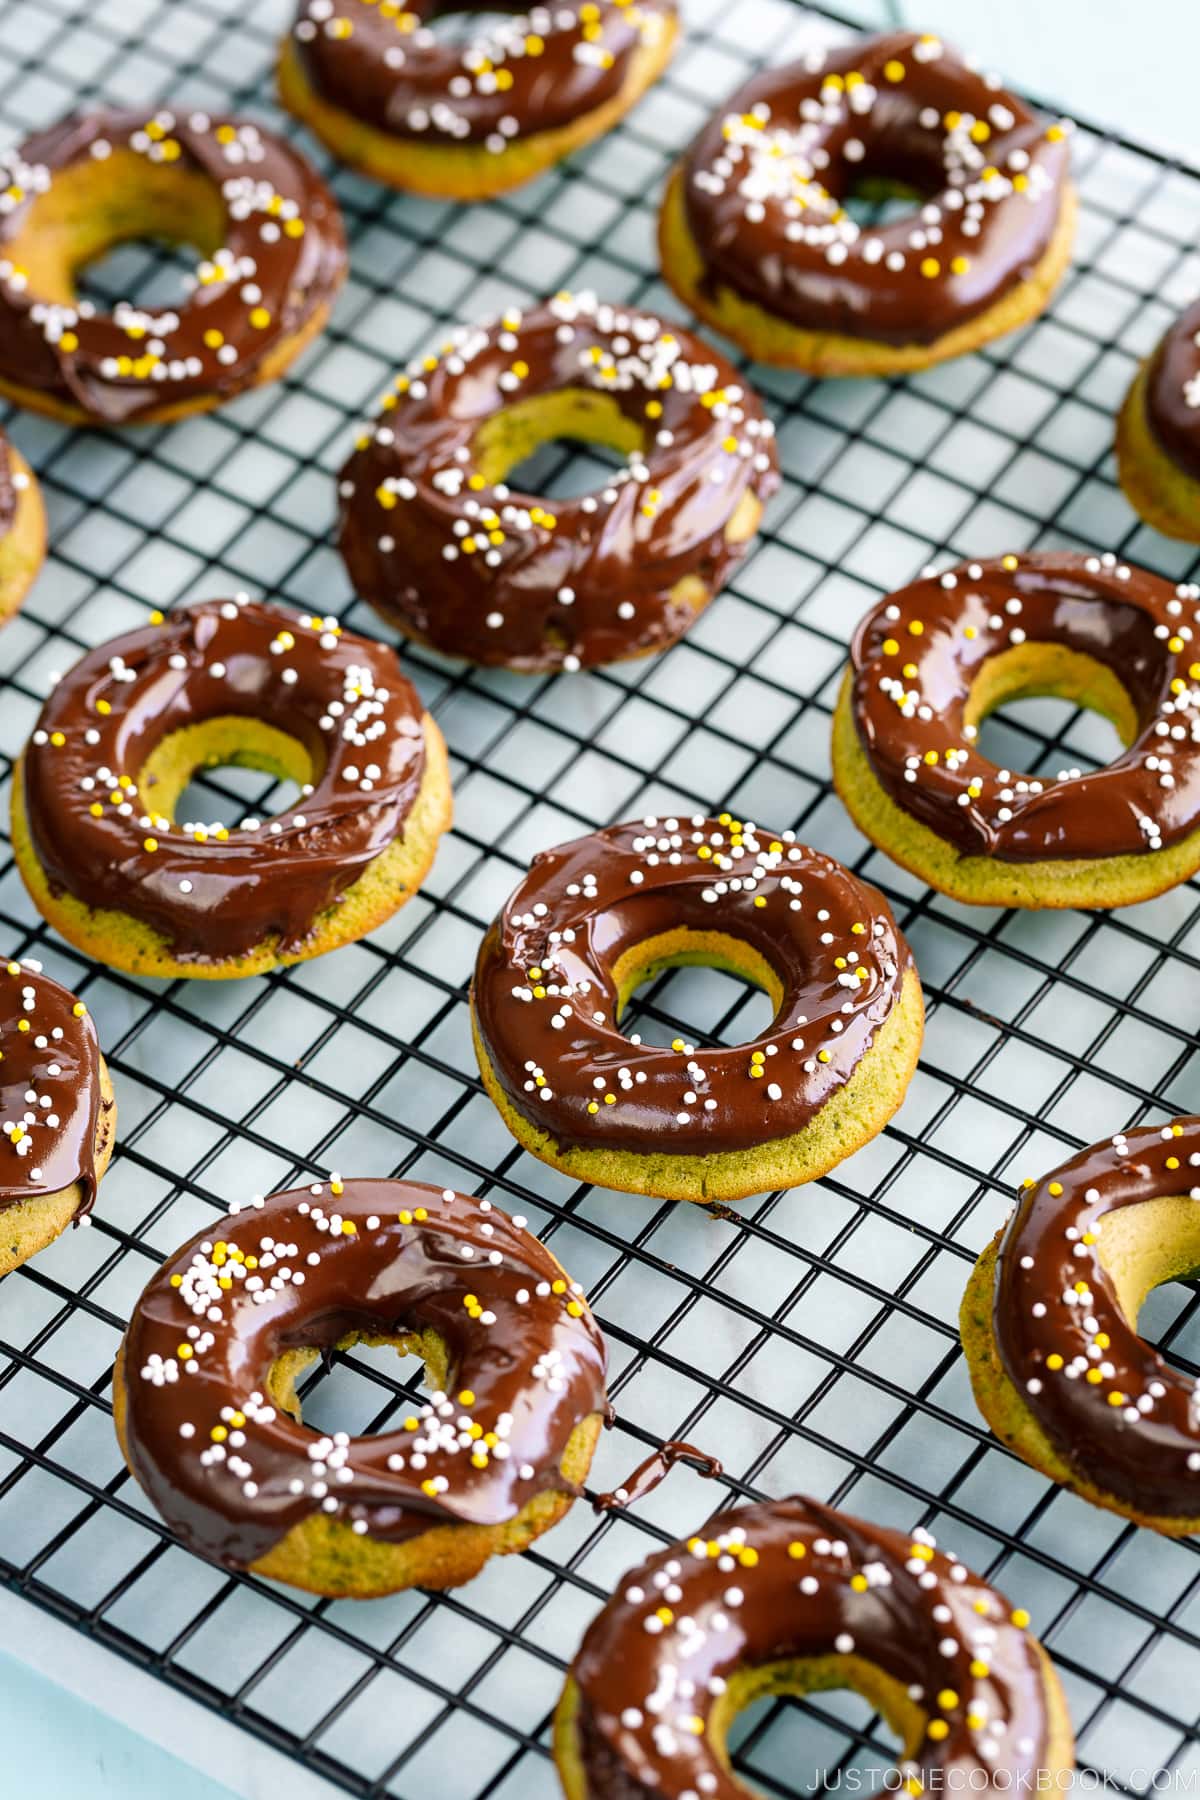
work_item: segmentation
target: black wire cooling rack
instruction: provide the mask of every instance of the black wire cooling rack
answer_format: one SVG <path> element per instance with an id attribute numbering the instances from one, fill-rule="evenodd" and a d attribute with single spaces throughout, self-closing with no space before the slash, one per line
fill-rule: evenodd
<path id="1" fill-rule="evenodd" d="M 1049 1486 L 992 1442 L 970 1400 L 954 1319 L 971 1260 L 1006 1212 L 1016 1179 L 1121 1126 L 1199 1107 L 1200 891 L 1194 882 L 1125 914 L 968 912 L 921 888 L 857 838 L 829 789 L 829 711 L 848 634 L 862 610 L 928 562 L 1045 544 L 1106 547 L 1181 579 L 1195 558 L 1138 527 L 1112 480 L 1112 419 L 1136 361 L 1199 283 L 1200 175 L 1087 126 L 1074 142 L 1084 210 L 1077 259 L 1047 318 L 984 352 L 910 381 L 824 383 L 756 370 L 778 424 L 785 484 L 754 554 L 685 642 L 660 659 L 551 681 L 487 673 L 404 652 L 453 752 L 458 821 L 421 896 L 369 941 L 267 980 L 214 984 L 134 982 L 74 956 L 36 918 L 5 855 L 0 894 L 6 951 L 34 955 L 87 996 L 120 1093 L 120 1146 L 94 1221 L 6 1280 L 0 1300 L 0 1575 L 17 1592 L 360 1797 L 535 1800 L 557 1794 L 546 1731 L 566 1659 L 622 1570 L 729 1499 L 804 1489 L 888 1523 L 929 1526 L 1030 1610 L 1065 1679 L 1084 1761 L 1129 1792 L 1200 1768 L 1200 1565 L 1194 1548 L 1136 1531 Z M 160 1256 L 237 1199 L 334 1170 L 448 1181 L 523 1211 L 589 1291 L 610 1344 L 618 1425 L 601 1446 L 592 1480 L 609 1488 L 663 1436 L 686 1436 L 724 1457 L 722 1484 L 681 1469 L 635 1515 L 597 1519 L 581 1503 L 555 1532 L 452 1595 L 333 1605 L 219 1571 L 177 1549 L 123 1471 L 110 1423 L 110 1367 L 128 1309 Z M 880 1138 L 815 1187 L 707 1211 L 578 1188 L 517 1151 L 479 1088 L 467 1032 L 466 988 L 479 935 L 534 850 L 618 817 L 726 804 L 774 829 L 792 826 L 885 888 L 915 948 L 931 1012 L 922 1068 L 903 1110 Z M 783 0 L 694 0 L 686 43 L 666 79 L 621 129 L 529 190 L 469 210 L 415 201 L 336 172 L 352 242 L 352 276 L 331 329 L 286 381 L 200 421 L 121 434 L 76 433 L 24 416 L 10 426 L 45 484 L 53 553 L 22 615 L 0 637 L 0 770 L 5 786 L 54 668 L 158 606 L 244 588 L 339 612 L 356 630 L 376 630 L 330 547 L 334 480 L 353 425 L 396 365 L 449 322 L 568 284 L 674 312 L 655 275 L 653 207 L 671 157 L 755 60 L 774 60 L 845 24 Z M 285 1 L 8 0 L 0 8 L 3 123 L 14 137 L 88 99 L 246 107 L 277 121 L 269 72 Z M 790 1797 L 890 1763 L 888 1735 L 863 1703 L 838 1695 L 762 1705 L 739 1722 L 736 1766 L 767 1792 Z M 709 1040 L 751 1033 L 765 1004 L 715 972 L 681 971 L 642 995 L 642 1030 Z M 394 1360 L 340 1357 L 308 1389 L 306 1416 L 319 1426 L 378 1431 L 406 1394 Z M 991 753 L 1028 770 L 1111 753 L 1098 721 L 1039 701 L 989 725 Z M 1151 1300 L 1151 1328 L 1182 1367 L 1200 1365 L 1197 1294 L 1178 1283 Z M 561 486 L 595 478 L 595 459 L 575 455 L 551 471 Z M 217 789 L 271 806 L 261 778 L 227 776 Z M 130 277 L 129 252 L 96 279 Z M 166 259 L 138 279 L 172 279 Z"/>

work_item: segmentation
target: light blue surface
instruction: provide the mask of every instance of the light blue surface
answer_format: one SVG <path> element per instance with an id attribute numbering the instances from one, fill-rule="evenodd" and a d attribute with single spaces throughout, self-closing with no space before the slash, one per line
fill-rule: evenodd
<path id="1" fill-rule="evenodd" d="M 6 1774 L 0 1792 L 36 1795 L 39 1800 L 234 1800 L 231 1792 L 41 1676 L 14 1657 L 0 1652 L 0 1737 L 5 1747 Z"/>

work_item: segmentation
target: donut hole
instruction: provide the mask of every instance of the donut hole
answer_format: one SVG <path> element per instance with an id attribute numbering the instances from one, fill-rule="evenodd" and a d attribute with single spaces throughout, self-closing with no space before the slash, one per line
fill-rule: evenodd
<path id="1" fill-rule="evenodd" d="M 472 468 L 488 487 L 503 482 L 527 498 L 548 500 L 577 498 L 603 485 L 607 470 L 623 465 L 631 454 L 645 451 L 645 432 L 639 423 L 625 415 L 613 395 L 584 389 L 566 388 L 539 395 L 531 395 L 488 415 L 477 427 L 471 443 Z"/>
<path id="2" fill-rule="evenodd" d="M 1064 765 L 1106 767 L 1136 740 L 1143 725 L 1136 701 L 1109 665 L 1084 653 L 1060 644 L 1031 642 L 1013 647 L 985 660 L 977 673 L 963 711 L 964 723 L 977 728 L 976 750 L 996 766 L 1017 772 L 1056 776 Z M 1077 717 L 1081 708 L 1089 717 L 1082 721 Z"/>
<path id="3" fill-rule="evenodd" d="M 1152 1315 L 1146 1322 L 1149 1329 L 1170 1330 L 1173 1297 L 1164 1292 L 1160 1305 L 1147 1304 L 1153 1291 L 1173 1282 L 1190 1279 L 1200 1274 L 1200 1206 L 1188 1196 L 1164 1196 L 1106 1212 L 1095 1226 L 1099 1256 L 1115 1293 L 1117 1302 L 1131 1329 L 1137 1330 L 1144 1309 Z"/>
<path id="4" fill-rule="evenodd" d="M 349 1429 L 352 1436 L 371 1436 L 394 1430 L 411 1405 L 425 1402 L 433 1392 L 446 1391 L 452 1374 L 445 1342 L 431 1330 L 391 1334 L 354 1330 L 341 1335 L 331 1347 L 304 1345 L 286 1349 L 274 1360 L 266 1381 L 272 1403 L 318 1435 Z"/>
<path id="5" fill-rule="evenodd" d="M 305 790 L 314 785 L 320 773 L 307 746 L 286 732 L 259 719 L 233 716 L 203 720 L 168 735 L 149 753 L 135 780 L 147 813 L 174 823 L 237 826 L 249 811 L 256 817 L 269 817 L 300 803 Z M 255 777 L 268 776 L 266 784 Z"/>
<path id="6" fill-rule="evenodd" d="M 825 1696 L 818 1707 L 805 1706 L 802 1714 L 867 1738 L 870 1747 L 880 1751 L 876 1769 L 882 1779 L 902 1756 L 914 1754 L 924 1739 L 927 1714 L 909 1698 L 905 1684 L 874 1663 L 854 1654 L 798 1657 L 735 1671 L 710 1716 L 710 1733 L 721 1761 L 728 1767 L 734 1761 L 757 1783 L 779 1770 L 770 1740 L 763 1742 L 761 1734 L 771 1709 L 779 1700 L 799 1700 L 816 1693 Z M 865 1774 L 870 1764 L 856 1760 L 855 1767 Z"/>
<path id="7" fill-rule="evenodd" d="M 50 188 L 33 200 L 6 246 L 6 257 L 26 271 L 29 292 L 51 302 L 72 307 L 80 298 L 92 299 L 100 312 L 136 292 L 142 304 L 163 308 L 186 302 L 183 274 L 222 247 L 226 228 L 226 210 L 219 188 L 208 176 L 180 162 L 158 163 L 131 149 L 117 149 L 103 159 L 88 157 L 56 171 Z"/>
<path id="8" fill-rule="evenodd" d="M 682 1033 L 698 1049 L 714 1044 L 751 1043 L 767 1031 L 783 1004 L 783 983 L 765 955 L 753 945 L 723 933 L 681 927 L 645 939 L 623 951 L 613 964 L 612 973 L 618 996 L 616 1023 L 627 1034 L 636 1024 L 641 1042 L 669 1044 Z M 679 971 L 648 1004 L 633 1005 L 636 994 L 675 971 Z M 680 1022 L 707 1019 L 707 1029 Z"/>
<path id="9" fill-rule="evenodd" d="M 446 45 L 467 45 L 489 36 L 511 23 L 512 19 L 526 12 L 527 6 L 519 0 L 511 6 L 492 5 L 476 9 L 472 6 L 455 4 L 453 0 L 436 0 L 421 19 L 422 29 L 431 30 L 439 42 Z"/>

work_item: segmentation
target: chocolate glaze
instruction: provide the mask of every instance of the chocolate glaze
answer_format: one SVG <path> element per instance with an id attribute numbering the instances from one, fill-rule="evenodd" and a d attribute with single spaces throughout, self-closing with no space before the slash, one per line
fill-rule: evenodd
<path id="1" fill-rule="evenodd" d="M 91 1209 L 96 1193 L 96 1136 L 102 1101 L 99 1046 L 95 1026 L 85 1006 L 43 971 L 40 963 L 27 960 L 0 965 L 0 1212 L 35 1197 L 57 1193 L 80 1184 L 79 1215 Z"/>
<path id="2" fill-rule="evenodd" d="M 183 402 L 230 397 L 254 381 L 264 359 L 300 330 L 339 288 L 347 267 L 344 234 L 336 202 L 313 168 L 283 140 L 247 121 L 193 113 L 186 118 L 160 108 L 157 112 L 100 111 L 68 118 L 1 157 L 0 175 L 24 198 L 0 217 L 0 378 L 82 409 L 99 422 L 120 424 Z M 118 156 L 163 161 L 206 175 L 225 199 L 221 248 L 200 261 L 189 301 L 151 313 L 123 301 L 110 315 L 36 294 L 5 253 L 20 233 L 36 229 L 38 198 L 61 172 L 79 164 Z M 114 184 L 129 179 L 114 166 Z"/>
<path id="3" fill-rule="evenodd" d="M 696 607 L 670 590 L 689 575 L 714 592 L 746 547 L 728 542 L 724 531 L 748 491 L 764 502 L 779 485 L 773 430 L 756 397 L 725 358 L 681 328 L 663 326 L 654 316 L 599 303 L 592 294 L 562 295 L 522 315 L 512 309 L 494 324 L 455 331 L 437 359 L 417 359 L 384 399 L 384 409 L 342 471 L 340 546 L 356 588 L 388 619 L 449 654 L 526 670 L 575 668 L 656 650 L 673 641 L 695 620 Z M 544 500 L 485 481 L 475 467 L 475 441 L 482 426 L 504 408 L 567 389 L 609 396 L 644 439 L 606 487 L 578 500 Z"/>
<path id="4" fill-rule="evenodd" d="M 857 40 L 753 77 L 704 127 L 683 162 L 687 220 L 711 289 L 726 286 L 795 326 L 897 344 L 930 343 L 983 311 L 1028 277 L 1048 246 L 1059 218 L 1069 161 L 1063 126 L 1047 127 L 1011 92 L 973 70 L 935 38 L 904 32 Z M 900 183 L 926 196 L 912 215 L 860 229 L 842 207 L 858 182 L 873 179 Z M 988 131 L 984 142 L 972 139 L 972 128 Z"/>
<path id="5" fill-rule="evenodd" d="M 938 1726 L 902 1765 L 905 1774 L 944 1787 L 947 1778 L 991 1787 L 998 1776 L 1031 1773 L 1043 1764 L 1050 1741 L 1039 1652 L 1000 1596 L 920 1530 L 909 1536 L 861 1522 L 811 1500 L 796 1497 L 727 1511 L 710 1522 L 702 1535 L 661 1551 L 629 1575 L 589 1628 L 571 1671 L 578 1688 L 577 1730 L 591 1796 L 598 1800 L 676 1800 L 699 1791 L 709 1800 L 741 1800 L 748 1790 L 722 1760 L 707 1724 L 724 1686 L 741 1671 L 791 1658 L 852 1658 L 875 1665 L 911 1691 Z"/>
<path id="6" fill-rule="evenodd" d="M 720 1460 L 686 1442 L 668 1440 L 640 1463 L 616 1491 L 598 1494 L 592 1502 L 594 1510 L 599 1513 L 623 1509 L 645 1498 L 659 1487 L 676 1463 L 683 1462 L 691 1466 L 704 1478 L 719 1478 L 724 1471 Z"/>
<path id="7" fill-rule="evenodd" d="M 617 825 L 540 854 L 481 945 L 472 993 L 477 1026 L 491 1065 L 512 1106 L 561 1146 L 694 1155 L 750 1149 L 799 1131 L 852 1075 L 898 1000 L 911 955 L 883 897 L 830 857 L 725 817 L 653 820 Z M 769 1028 L 750 1044 L 697 1049 L 637 1043 L 619 1029 L 613 966 L 624 953 L 651 938 L 681 929 L 728 936 L 752 947 L 777 975 L 783 998 Z"/>
<path id="8" fill-rule="evenodd" d="M 1164 1127 L 1143 1127 L 1090 1147 L 1040 1181 L 1028 1184 L 1004 1233 L 996 1270 L 994 1330 L 1004 1368 L 1024 1402 L 1066 1461 L 1089 1484 L 1135 1507 L 1142 1514 L 1191 1519 L 1200 1514 L 1200 1425 L 1195 1379 L 1175 1371 L 1137 1335 L 1136 1322 L 1125 1317 L 1095 1241 L 1104 1218 L 1118 1209 L 1170 1195 L 1200 1196 L 1200 1117 L 1186 1117 Z M 1100 1380 L 1089 1381 L 1088 1370 L 1100 1371 Z"/>
<path id="9" fill-rule="evenodd" d="M 189 1240 L 152 1278 L 135 1309 L 124 1343 L 125 1431 L 130 1466 L 160 1513 L 188 1546 L 233 1567 L 248 1567 L 308 1516 L 324 1510 L 382 1540 L 397 1542 L 445 1521 L 494 1525 L 510 1520 L 540 1492 L 574 1490 L 559 1469 L 574 1427 L 605 1406 L 603 1339 L 577 1288 L 538 1239 L 490 1203 L 417 1183 L 367 1180 L 282 1193 Z M 322 1437 L 271 1406 L 268 1373 L 280 1353 L 303 1346 L 325 1351 L 355 1332 L 367 1336 L 436 1332 L 449 1350 L 450 1392 L 411 1407 L 415 1425 L 357 1438 Z"/>
<path id="10" fill-rule="evenodd" d="M 400 138 L 456 144 L 484 144 L 498 154 L 522 137 L 567 125 L 618 94 L 634 54 L 645 44 L 657 43 L 678 17 L 674 0 L 595 0 L 594 4 L 522 7 L 500 4 L 487 10 L 514 16 L 462 42 L 439 37 L 431 28 L 437 20 L 473 9 L 459 0 L 414 0 L 393 8 L 349 0 L 333 21 L 320 17 L 325 9 L 313 0 L 300 0 L 293 34 L 308 82 L 321 96 L 359 120 Z"/>
<path id="11" fill-rule="evenodd" d="M 296 950 L 369 865 L 403 833 L 426 766 L 420 702 L 389 647 L 342 631 L 335 621 L 253 602 L 212 601 L 189 606 L 88 652 L 51 692 L 23 761 L 26 807 L 33 848 L 53 887 L 87 904 L 133 915 L 164 935 L 181 961 L 235 957 L 277 936 L 283 953 Z M 155 811 L 153 786 L 136 786 L 148 757 L 170 734 L 198 722 L 233 717 L 266 722 L 300 741 L 312 757 L 312 788 L 276 820 L 253 827 L 168 820 Z"/>
<path id="12" fill-rule="evenodd" d="M 1138 854 L 1177 842 L 1200 826 L 1200 756 L 1193 734 L 1200 712 L 1197 624 L 1200 620 L 1200 587 L 1166 580 L 1113 558 L 1053 552 L 963 564 L 944 575 L 926 577 L 891 596 L 860 621 L 851 644 L 852 704 L 857 734 L 876 777 L 895 804 L 962 851 L 1017 863 Z M 1108 666 L 1126 688 L 1137 712 L 1138 737 L 1115 761 L 1094 773 L 1032 778 L 999 768 L 980 754 L 963 716 L 973 683 L 988 660 L 1027 641 L 1065 646 Z"/>
<path id="13" fill-rule="evenodd" d="M 1200 480 L 1200 300 L 1196 301 L 1172 324 L 1158 345 L 1149 364 L 1146 388 L 1146 414 L 1151 431 L 1166 454 L 1194 480 Z"/>

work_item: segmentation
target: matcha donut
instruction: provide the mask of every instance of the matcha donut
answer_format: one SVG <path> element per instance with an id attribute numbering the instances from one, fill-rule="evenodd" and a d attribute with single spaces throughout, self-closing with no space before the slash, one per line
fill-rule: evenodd
<path id="1" fill-rule="evenodd" d="M 719 351 L 648 313 L 565 292 L 524 313 L 513 307 L 488 325 L 455 328 L 436 355 L 416 358 L 397 379 L 341 473 L 340 547 L 355 589 L 401 630 L 449 655 L 528 672 L 568 670 L 636 657 L 666 648 L 688 629 L 744 554 L 779 480 L 773 426 L 754 393 Z M 578 498 L 556 500 L 510 487 L 508 475 L 540 445 L 561 436 L 605 443 L 624 459 L 603 486 Z"/>
<path id="2" fill-rule="evenodd" d="M 154 1275 L 137 1303 L 117 1359 L 113 1385 L 114 1421 L 125 1459 L 154 1506 L 188 1547 L 219 1562 L 325 1595 L 363 1598 L 414 1586 L 445 1588 L 467 1581 L 494 1555 L 519 1551 L 562 1517 L 580 1491 L 606 1411 L 604 1342 L 580 1290 L 537 1237 L 488 1201 L 405 1181 L 337 1178 L 257 1202 L 185 1243 Z M 296 1382 L 320 1354 L 359 1343 L 392 1345 L 425 1361 L 427 1398 L 404 1403 L 388 1429 L 374 1435 L 320 1434 L 303 1426 Z"/>
<path id="3" fill-rule="evenodd" d="M 53 688 L 14 777 L 12 835 L 17 866 L 37 906 L 64 937 L 108 965 L 141 974 L 219 978 L 253 974 L 311 957 L 360 937 L 390 917 L 420 887 L 451 814 L 446 746 L 389 647 L 343 632 L 336 621 L 241 599 L 187 606 L 87 653 Z M 300 800 L 274 819 L 176 820 L 175 806 L 196 769 L 224 764 L 256 768 L 300 785 Z"/>
<path id="4" fill-rule="evenodd" d="M 333 196 L 308 162 L 284 140 L 250 121 L 160 107 L 149 112 L 99 110 L 67 118 L 0 156 L 0 393 L 23 406 L 73 424 L 159 423 L 212 408 L 246 388 L 278 378 L 322 328 L 347 267 L 343 227 Z M 202 252 L 179 305 L 145 308 L 123 299 L 107 314 L 77 293 L 77 272 L 121 243 L 144 238 L 197 246 Z"/>
<path id="5" fill-rule="evenodd" d="M 961 1332 L 977 1403 L 997 1435 L 1031 1465 L 1089 1500 L 1170 1536 L 1200 1532 L 1200 1432 L 1194 1378 L 1172 1369 L 1137 1333 L 1137 1315 L 1150 1288 L 1200 1269 L 1200 1118 L 1190 1118 L 1118 1132 L 1038 1180 L 1025 1181 L 1011 1221 L 980 1257 L 962 1302 Z"/>
<path id="6" fill-rule="evenodd" d="M 883 897 L 831 857 L 725 816 L 653 819 L 611 827 L 540 854 L 483 941 L 471 990 L 475 1045 L 484 1084 L 513 1134 L 532 1153 L 574 1178 L 614 1189 L 695 1201 L 736 1198 L 815 1180 L 876 1134 L 900 1104 L 917 1062 L 924 1024 L 921 990 L 910 952 Z M 738 1046 L 651 1045 L 621 1032 L 620 1016 L 633 991 L 666 969 L 687 963 L 724 968 L 768 993 L 775 1010 L 771 1025 L 753 1041 Z"/>
<path id="7" fill-rule="evenodd" d="M 660 218 L 659 239 L 664 278 L 690 308 L 756 359 L 823 375 L 889 376 L 919 370 L 972 350 L 1030 321 L 1044 309 L 1069 263 L 1077 204 L 1069 180 L 1068 123 L 1043 121 L 1014 93 L 967 63 L 933 34 L 899 32 L 808 50 L 800 61 L 756 74 L 707 122 L 669 180 Z M 912 201 L 909 211 L 876 224 L 859 224 L 846 201 L 895 197 Z"/>
<path id="8" fill-rule="evenodd" d="M 855 823 L 879 848 L 930 885 L 964 902 L 1001 907 L 1116 907 L 1149 899 L 1200 870 L 1200 638 L 1200 586 L 1170 581 L 1106 555 L 1047 552 L 965 563 L 940 575 L 929 574 L 882 602 L 859 621 L 833 726 L 833 780 Z M 1056 695 L 1110 718 L 1127 748 L 1094 773 L 1068 768 L 1036 776 L 996 766 L 978 748 L 979 725 L 990 711 L 1008 702 L 1036 695 Z"/>
<path id="9" fill-rule="evenodd" d="M 29 466 L 4 433 L 0 430 L 0 625 L 11 618 L 19 608 L 45 558 L 46 536 L 45 512 L 39 486 Z"/>
<path id="10" fill-rule="evenodd" d="M 1169 537 L 1200 543 L 1200 299 L 1187 308 L 1170 326 L 1151 356 L 1135 375 L 1118 419 L 1116 443 L 1119 481 L 1130 503 L 1151 526 Z"/>
<path id="11" fill-rule="evenodd" d="M 679 32 L 676 0 L 570 0 L 570 4 L 496 8 L 509 16 L 484 21 L 464 39 L 435 32 L 437 21 L 463 9 L 444 0 L 299 0 L 293 27 L 281 46 L 278 69 L 280 98 L 341 160 L 396 188 L 463 201 L 488 199 L 532 180 L 573 151 L 612 128 L 659 77 L 669 61 Z"/>
<path id="12" fill-rule="evenodd" d="M 744 1800 L 754 1792 L 730 1769 L 726 1737 L 736 1713 L 764 1696 L 851 1688 L 869 1699 L 902 1743 L 898 1769 L 882 1788 L 912 1800 L 926 1792 L 1037 1791 L 1046 1777 L 1053 1792 L 1074 1766 L 1072 1734 L 1064 1698 L 1048 1656 L 1028 1631 L 1030 1620 L 920 1528 L 908 1534 L 871 1525 L 810 1499 L 794 1497 L 723 1511 L 695 1536 L 658 1552 L 624 1578 L 590 1626 L 575 1657 L 556 1716 L 554 1749 L 567 1800 Z"/>
<path id="13" fill-rule="evenodd" d="M 87 1006 L 41 970 L 41 964 L 28 958 L 9 961 L 0 970 L 0 1275 L 7 1274 L 89 1214 L 115 1145 L 116 1109 L 111 1080 Z"/>

